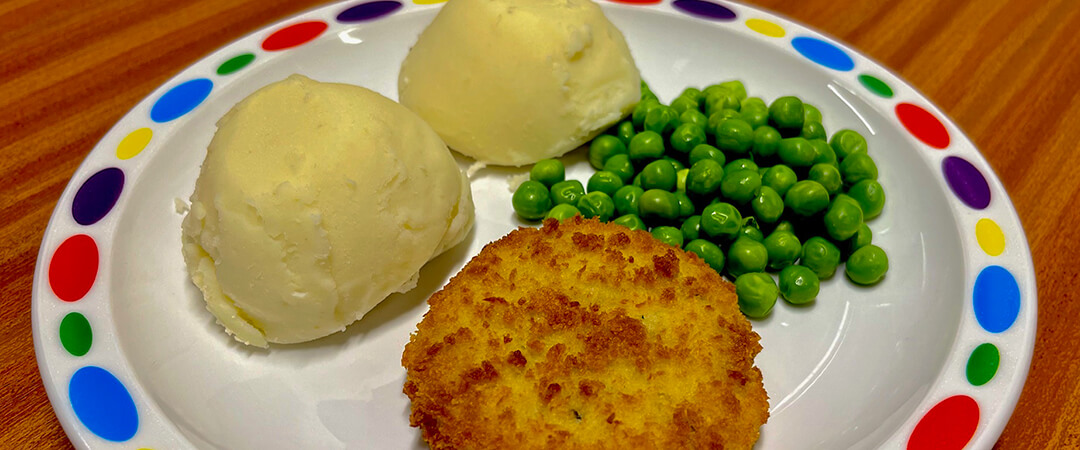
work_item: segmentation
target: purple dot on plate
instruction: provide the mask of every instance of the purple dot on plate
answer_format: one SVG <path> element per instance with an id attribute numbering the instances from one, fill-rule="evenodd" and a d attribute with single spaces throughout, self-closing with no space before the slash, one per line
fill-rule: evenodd
<path id="1" fill-rule="evenodd" d="M 84 182 L 75 195 L 72 206 L 72 214 L 75 221 L 81 225 L 91 225 L 97 222 L 107 215 L 115 205 L 122 191 L 125 179 L 123 171 L 114 167 L 104 169 L 96 173 Z"/>
<path id="2" fill-rule="evenodd" d="M 729 21 L 734 20 L 736 16 L 735 12 L 727 7 L 716 3 L 702 0 L 677 0 L 673 2 L 672 6 L 679 10 L 688 14 L 714 20 Z"/>
<path id="3" fill-rule="evenodd" d="M 990 204 L 991 194 L 987 181 L 981 172 L 968 161 L 958 157 L 951 156 L 944 159 L 942 166 L 945 178 L 950 188 L 958 198 L 970 207 L 981 210 L 986 208 Z"/>
<path id="4" fill-rule="evenodd" d="M 388 15 L 401 8 L 402 4 L 398 1 L 389 1 L 383 0 L 362 3 L 349 7 L 337 15 L 336 20 L 343 23 L 369 21 Z"/>

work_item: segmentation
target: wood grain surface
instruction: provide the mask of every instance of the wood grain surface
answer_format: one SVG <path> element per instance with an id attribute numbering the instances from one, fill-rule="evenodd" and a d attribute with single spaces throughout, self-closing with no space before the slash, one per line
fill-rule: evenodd
<path id="1" fill-rule="evenodd" d="M 1016 410 L 996 447 L 1052 449 L 1080 448 L 1080 306 L 1072 283 L 1078 283 L 1080 169 L 1080 2 L 1069 0 L 753 0 L 757 4 L 843 40 L 900 74 L 951 116 L 988 158 L 1007 188 L 1023 222 L 1034 255 L 1039 291 L 1038 335 L 1030 375 Z M 103 0 L 83 3 L 54 0 L 5 0 L 0 3 L 0 375 L 0 448 L 70 448 L 45 394 L 33 352 L 30 309 L 33 268 L 44 229 L 59 196 L 79 163 L 113 124 L 133 106 L 171 76 L 220 46 L 273 22 L 322 3 L 312 0 Z"/>

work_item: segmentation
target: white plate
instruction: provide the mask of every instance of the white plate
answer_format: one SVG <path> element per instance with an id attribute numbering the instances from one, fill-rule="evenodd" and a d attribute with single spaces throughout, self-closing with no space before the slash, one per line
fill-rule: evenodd
<path id="1" fill-rule="evenodd" d="M 403 345 L 426 309 L 425 300 L 485 244 L 521 225 L 511 211 L 507 177 L 525 170 L 483 170 L 472 179 L 477 211 L 476 229 L 465 243 L 425 266 L 417 290 L 390 298 L 345 332 L 303 345 L 278 345 L 266 352 L 237 344 L 216 325 L 184 270 L 180 249 L 180 221 L 173 199 L 189 197 L 216 120 L 253 90 L 297 72 L 319 80 L 360 84 L 395 99 L 399 63 L 439 6 L 378 2 L 333 4 L 294 17 L 231 44 L 189 67 L 138 105 L 107 134 L 85 160 L 60 199 L 42 242 L 32 294 L 35 347 L 47 392 L 67 435 L 80 448 L 423 448 L 418 431 L 408 426 L 408 399 L 401 391 L 405 373 L 399 363 Z M 1000 182 L 969 140 L 919 93 L 878 64 L 810 29 L 748 6 L 681 0 L 670 3 L 639 5 L 603 3 L 607 15 L 624 32 L 642 73 L 662 99 L 669 100 L 683 88 L 742 78 L 754 96 L 797 95 L 821 108 L 828 131 L 852 127 L 866 136 L 889 198 L 883 215 L 871 222 L 875 243 L 888 251 L 892 267 L 885 280 L 874 288 L 857 288 L 840 275 L 826 282 L 815 305 L 797 308 L 780 302 L 769 318 L 754 323 L 765 348 L 756 361 L 763 371 L 772 414 L 757 448 L 990 448 L 1006 423 L 1026 378 L 1035 335 L 1036 289 L 1032 262 L 1020 222 Z M 569 176 L 585 180 L 590 171 L 580 151 L 570 154 Z M 220 65 L 244 53 L 255 61 L 226 75 Z M 873 90 L 865 76 L 873 76 L 892 91 Z M 304 36 L 315 36 L 309 43 L 278 49 Z"/>

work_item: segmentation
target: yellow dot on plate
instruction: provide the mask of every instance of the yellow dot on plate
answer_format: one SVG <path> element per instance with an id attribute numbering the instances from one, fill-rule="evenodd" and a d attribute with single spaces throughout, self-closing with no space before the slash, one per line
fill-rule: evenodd
<path id="1" fill-rule="evenodd" d="M 447 1 L 448 0 L 413 0 L 414 4 L 425 5 L 443 3 Z"/>
<path id="2" fill-rule="evenodd" d="M 754 18 L 746 21 L 746 26 L 751 29 L 766 36 L 779 38 L 785 36 L 785 30 L 779 25 L 769 21 Z"/>
<path id="3" fill-rule="evenodd" d="M 975 229 L 977 240 L 980 246 L 988 255 L 995 256 L 1002 254 L 1005 248 L 1005 237 L 1000 227 L 992 220 L 984 217 L 977 222 Z"/>
<path id="4" fill-rule="evenodd" d="M 139 154 L 147 146 L 151 139 L 153 133 L 150 128 L 141 128 L 133 131 L 123 138 L 117 147 L 116 154 L 118 158 L 124 160 L 129 159 Z"/>

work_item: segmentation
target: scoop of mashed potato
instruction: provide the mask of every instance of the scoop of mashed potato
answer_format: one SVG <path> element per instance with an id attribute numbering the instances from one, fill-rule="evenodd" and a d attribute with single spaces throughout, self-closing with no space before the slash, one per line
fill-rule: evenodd
<path id="1" fill-rule="evenodd" d="M 335 333 L 360 318 L 391 293 L 411 290 L 421 267 L 433 257 L 462 241 L 473 224 L 473 206 L 469 184 L 446 146 L 427 124 L 408 109 L 368 89 L 346 84 L 322 83 L 296 75 L 258 90 L 239 103 L 220 120 L 200 172 L 182 228 L 183 253 L 191 278 L 202 292 L 209 311 L 239 341 L 264 348 L 269 343 L 299 343 Z"/>
<path id="2" fill-rule="evenodd" d="M 640 76 L 622 33 L 610 23 L 596 4 L 588 0 L 450 0 L 420 36 L 401 67 L 398 88 L 401 103 L 423 117 L 452 149 L 486 163 L 518 166 L 561 155 L 586 142 L 630 112 L 640 98 Z"/>

